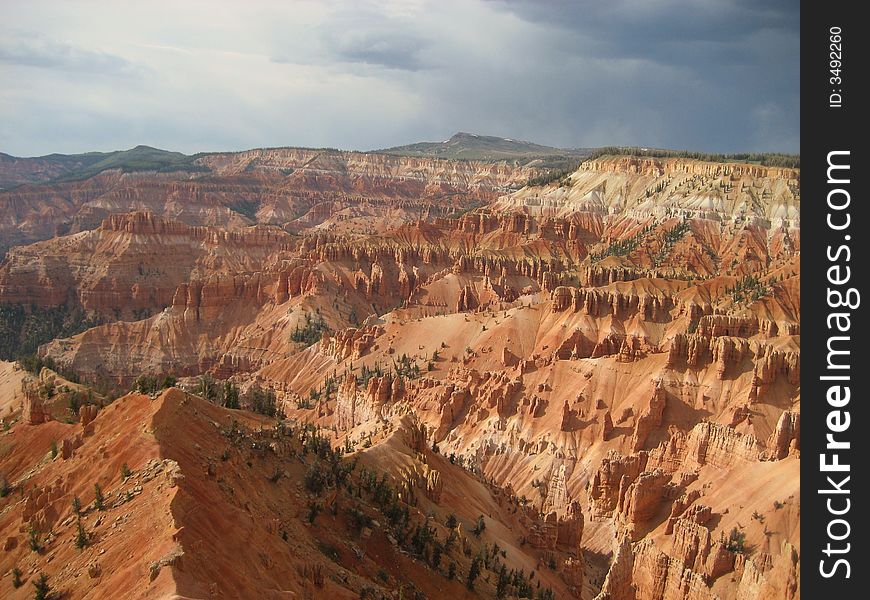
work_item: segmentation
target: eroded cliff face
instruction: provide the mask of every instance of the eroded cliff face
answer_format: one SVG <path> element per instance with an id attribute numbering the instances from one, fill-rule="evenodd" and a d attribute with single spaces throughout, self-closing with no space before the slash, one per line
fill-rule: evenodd
<path id="1" fill-rule="evenodd" d="M 361 440 L 372 423 L 385 423 L 413 411 L 428 426 L 429 439 L 443 454 L 454 455 L 543 514 L 566 515 L 575 501 L 583 507 L 595 536 L 587 548 L 614 556 L 619 548 L 601 540 L 627 537 L 632 566 L 622 577 L 635 596 L 626 596 L 617 583 L 622 562 L 612 558 L 610 587 L 597 588 L 604 598 L 796 598 L 795 576 L 799 553 L 799 357 L 795 336 L 778 333 L 787 327 L 766 325 L 761 317 L 742 317 L 740 329 L 725 327 L 711 314 L 693 334 L 675 333 L 686 320 L 678 305 L 648 321 L 626 294 L 595 313 L 559 311 L 558 288 L 538 304 L 419 318 L 409 309 L 354 339 L 366 340 L 352 351 L 329 352 L 315 345 L 310 351 L 320 372 L 341 372 L 353 365 L 386 365 L 405 355 L 424 369 L 419 379 L 372 378 L 363 386 L 347 379 L 332 399 L 318 404 L 315 411 L 301 410 L 293 414 L 326 424 L 335 423 L 341 436 Z M 303 364 L 291 359 L 271 364 L 260 372 L 290 399 L 302 394 L 308 378 L 297 371 Z M 631 343 L 613 333 L 631 327 L 644 329 L 643 342 Z M 733 529 L 746 539 L 739 547 L 729 537 Z M 771 369 L 769 356 L 781 357 Z"/>
<path id="2" fill-rule="evenodd" d="M 290 169 L 319 174 L 331 174 L 345 172 L 351 175 L 351 185 L 355 183 L 354 179 L 388 180 L 392 179 L 423 184 L 424 188 L 434 190 L 443 185 L 451 186 L 466 185 L 495 189 L 524 184 L 534 169 L 520 168 L 505 162 L 457 161 L 427 158 L 397 156 L 372 152 L 363 153 L 346 151 L 288 148 L 254 149 L 242 152 L 209 154 L 197 160 L 197 164 L 207 167 L 218 175 L 236 175 L 241 173 L 278 171 Z"/>
<path id="3" fill-rule="evenodd" d="M 583 580 L 580 544 L 584 521 L 579 505 L 562 518 L 521 508 L 500 489 L 484 483 L 427 447 L 425 428 L 408 414 L 397 420 L 393 429 L 367 448 L 347 456 L 325 436 L 308 428 L 245 411 L 226 409 L 174 388 L 150 395 L 129 393 L 108 404 L 83 404 L 78 422 L 67 418 L 67 406 L 40 404 L 40 418 L 32 411 L 12 424 L 3 441 L 11 451 L 0 456 L 5 494 L 0 499 L 1 568 L 7 573 L 16 568 L 24 586 L 8 586 L 7 598 L 32 598 L 32 581 L 45 572 L 53 589 L 71 597 L 118 598 L 119 590 L 134 589 L 144 597 L 243 597 L 280 596 L 356 598 L 374 593 L 387 596 L 409 588 L 433 598 L 466 594 L 466 578 L 476 557 L 487 554 L 474 588 L 476 597 L 496 598 L 496 577 L 510 572 L 509 590 L 540 588 L 560 598 L 580 595 Z M 328 469 L 326 459 L 343 478 L 313 487 L 310 473 Z M 559 568 L 571 573 L 570 583 L 543 564 L 558 557 Z M 527 544 L 503 539 L 507 529 L 525 537 Z M 485 519 L 486 527 L 473 531 L 478 518 Z M 46 454 L 53 442 L 58 453 Z"/>
<path id="4" fill-rule="evenodd" d="M 522 534 L 499 530 L 501 542 L 548 551 L 562 582 L 584 599 L 615 600 L 789 600 L 799 597 L 800 330 L 799 171 L 692 161 L 619 158 L 587 162 L 564 184 L 522 189 L 476 210 L 447 219 L 444 207 L 421 214 L 414 193 L 432 199 L 458 183 L 488 199 L 494 187 L 516 183 L 508 171 L 343 153 L 276 150 L 204 157 L 217 177 L 305 179 L 306 190 L 335 189 L 334 173 L 346 169 L 367 193 L 366 205 L 320 207 L 281 227 L 202 227 L 148 214 L 110 217 L 99 228 L 12 251 L 0 271 L 0 295 L 21 302 L 53 302 L 72 297 L 113 321 L 43 347 L 41 353 L 82 374 L 127 384 L 143 372 L 193 376 L 202 373 L 273 388 L 291 418 L 334 430 L 334 442 L 352 448 L 377 447 L 399 428 L 414 447 L 467 470 L 493 490 L 502 506 L 523 523 Z M 443 503 L 454 494 L 438 460 L 410 466 L 384 450 L 378 459 L 396 462 L 406 498 Z M 144 295 L 129 257 L 141 255 L 162 268 Z M 112 308 L 142 300 L 152 316 L 134 321 L 113 319 Z M 326 328 L 311 339 L 295 332 L 321 319 Z M 395 186 L 372 199 L 373 180 Z M 92 271 L 83 255 L 101 256 L 102 270 Z"/>
<path id="5" fill-rule="evenodd" d="M 800 221 L 800 170 L 741 164 L 714 163 L 676 158 L 664 159 L 625 157 L 605 157 L 584 162 L 568 179 L 568 184 L 526 188 L 499 201 L 504 207 L 521 207 L 532 213 L 561 215 L 579 212 L 605 214 L 624 211 L 630 214 L 652 214 L 659 218 L 672 215 L 739 222 L 755 218 L 767 219 L 775 225 L 782 221 Z"/>
<path id="6" fill-rule="evenodd" d="M 143 210 L 196 226 L 217 226 L 234 229 L 256 223 L 280 225 L 295 232 L 314 228 L 338 231 L 366 230 L 377 232 L 413 219 L 437 217 L 479 203 L 490 201 L 509 190 L 519 187 L 540 171 L 534 168 L 479 161 L 450 161 L 353 152 L 285 148 L 205 155 L 196 162 L 204 172 L 128 173 L 106 171 L 83 181 L 23 186 L 0 192 L 0 210 L 6 217 L 0 227 L 0 255 L 15 245 L 26 244 L 64 234 L 97 228 L 109 214 Z M 15 165 L 0 161 L 0 176 Z"/>
<path id="7" fill-rule="evenodd" d="M 178 286 L 192 279 L 224 273 L 254 272 L 278 251 L 292 248 L 292 238 L 279 228 L 258 226 L 236 231 L 204 227 L 193 227 L 146 213 L 110 215 L 94 230 L 12 249 L 0 268 L 0 299 L 5 303 L 48 307 L 70 304 L 105 318 L 141 317 L 158 312 L 171 305 Z"/>

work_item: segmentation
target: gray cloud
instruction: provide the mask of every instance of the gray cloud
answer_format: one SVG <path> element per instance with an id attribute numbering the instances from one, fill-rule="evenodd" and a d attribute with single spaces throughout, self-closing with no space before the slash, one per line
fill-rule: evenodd
<path id="1" fill-rule="evenodd" d="M 105 52 L 97 51 L 50 39 L 38 33 L 18 31 L 20 32 L 5 32 L 0 39 L 0 62 L 21 66 L 100 74 L 125 72 L 131 69 L 132 65 L 121 57 Z"/>
<path id="2" fill-rule="evenodd" d="M 221 11 L 210 10 L 211 3 L 155 1 L 106 12 L 83 0 L 16 2 L 9 22 L 39 35 L 16 41 L 0 29 L 0 80 L 14 82 L 0 91 L 0 151 L 23 154 L 130 147 L 140 142 L 187 152 L 278 145 L 330 146 L 369 149 L 423 140 L 444 139 L 459 129 L 567 147 L 624 144 L 717 151 L 762 150 L 799 151 L 799 14 L 791 2 L 632 0 L 600 2 L 512 0 L 269 1 L 224 4 Z M 100 73 L 84 83 L 70 73 Z M 59 14 L 55 20 L 44 20 L 47 7 Z"/>
<path id="3" fill-rule="evenodd" d="M 395 69 L 416 71 L 427 67 L 421 53 L 428 44 L 427 40 L 401 33 L 386 31 L 371 31 L 357 32 L 350 30 L 330 37 L 329 41 L 335 52 L 335 57 L 339 60 L 354 63 L 361 63 Z"/>

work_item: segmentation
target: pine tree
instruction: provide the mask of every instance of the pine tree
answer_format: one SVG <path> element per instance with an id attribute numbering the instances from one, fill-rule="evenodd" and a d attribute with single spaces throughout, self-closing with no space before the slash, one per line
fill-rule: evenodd
<path id="1" fill-rule="evenodd" d="M 48 581 L 48 577 L 44 573 L 40 573 L 37 579 L 33 582 L 34 588 L 35 586 L 34 600 L 49 600 L 51 590 Z"/>
<path id="2" fill-rule="evenodd" d="M 81 550 L 89 545 L 89 541 L 88 536 L 83 526 L 80 517 L 77 523 L 77 532 L 75 541 L 75 545 L 77 549 Z"/>
<path id="3" fill-rule="evenodd" d="M 24 584 L 21 578 L 22 572 L 17 566 L 12 568 L 12 584 L 15 589 L 19 588 Z"/>
<path id="4" fill-rule="evenodd" d="M 99 484 L 98 483 L 94 485 L 95 495 L 94 505 L 97 510 L 101 511 L 105 511 L 105 501 L 103 493 Z"/>
<path id="5" fill-rule="evenodd" d="M 39 533 L 32 523 L 29 530 L 29 544 L 31 551 L 39 553 L 42 549 L 39 538 Z"/>
<path id="6" fill-rule="evenodd" d="M 309 523 L 313 524 L 321 510 L 321 505 L 318 503 L 313 501 L 308 503 L 308 507 L 309 511 L 308 518 Z"/>
<path id="7" fill-rule="evenodd" d="M 480 515 L 472 532 L 478 538 L 486 528 L 485 521 L 483 515 Z"/>
<path id="8" fill-rule="evenodd" d="M 500 599 L 506 597 L 508 589 L 510 582 L 510 578 L 507 573 L 507 568 L 503 563 L 500 570 L 498 574 L 498 578 L 496 588 L 496 597 Z"/>
<path id="9" fill-rule="evenodd" d="M 474 590 L 474 583 L 478 576 L 480 575 L 481 569 L 482 558 L 478 554 L 473 560 L 470 566 L 469 572 L 467 580 L 466 585 L 469 590 Z"/>
<path id="10" fill-rule="evenodd" d="M 239 389 L 228 380 L 224 382 L 223 395 L 223 406 L 232 409 L 240 409 L 239 396 Z"/>

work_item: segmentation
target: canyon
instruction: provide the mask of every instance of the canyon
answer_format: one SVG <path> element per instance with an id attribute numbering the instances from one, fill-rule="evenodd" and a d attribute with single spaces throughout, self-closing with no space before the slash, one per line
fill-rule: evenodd
<path id="1" fill-rule="evenodd" d="M 140 597 L 484 597 L 581 598 L 585 600 L 796 600 L 800 589 L 800 170 L 791 168 L 668 157 L 593 154 L 565 173 L 531 162 L 281 148 L 197 155 L 193 170 L 158 172 L 106 170 L 79 181 L 31 181 L 1 192 L 0 311 L 4 336 L 36 354 L 24 360 L 5 345 L 0 379 L 1 483 L 10 490 L 0 501 L 1 571 L 33 579 L 42 571 L 71 598 L 103 598 L 123 585 Z M 209 384 L 239 390 L 241 409 L 209 393 Z M 278 410 L 265 415 L 247 410 L 262 392 L 274 398 Z M 143 389 L 142 375 L 167 380 L 166 389 Z M 88 531 L 89 545 L 75 549 L 78 522 Z M 107 493 L 103 511 L 93 504 L 95 482 Z M 45 547 L 41 553 L 27 547 L 31 530 Z M 13 599 L 30 592 L 3 582 Z M 315 491 L 312 473 L 331 473 Z M 80 515 L 70 508 L 75 496 L 86 505 Z"/>

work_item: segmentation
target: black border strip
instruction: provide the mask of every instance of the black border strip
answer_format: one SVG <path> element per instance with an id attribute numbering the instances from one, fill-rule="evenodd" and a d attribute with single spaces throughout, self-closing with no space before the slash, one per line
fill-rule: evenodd
<path id="1" fill-rule="evenodd" d="M 867 33 L 858 12 L 864 5 L 851 2 L 804 3 L 801 16 L 801 110 L 802 282 L 802 327 L 801 556 L 801 591 L 804 598 L 867 598 L 870 582 L 865 581 L 870 565 L 867 561 L 869 541 L 865 525 L 870 474 L 866 466 L 870 428 L 863 374 L 867 367 L 866 303 L 870 301 L 866 284 L 870 223 L 862 208 L 866 198 L 867 135 L 863 130 L 863 111 L 867 109 L 863 78 Z M 832 306 L 852 288 L 862 296 L 856 308 Z M 849 471 L 823 471 L 820 460 L 833 463 L 835 454 L 840 465 L 849 465 Z M 832 403 L 827 396 L 833 385 L 850 387 L 850 401 L 844 402 L 845 389 L 833 390 Z M 849 448 L 828 448 L 828 433 L 836 442 L 849 443 Z M 828 171 L 829 161 L 851 168 Z M 838 351 L 847 350 L 849 354 L 829 355 L 828 343 Z M 832 313 L 848 313 L 848 319 L 828 319 Z M 850 380 L 820 379 L 826 376 L 845 376 Z M 830 281 L 844 279 L 848 272 L 850 280 L 837 284 Z M 837 326 L 849 324 L 849 331 L 838 331 Z M 846 207 L 836 210 L 829 207 L 829 193 L 832 205 Z M 829 368 L 828 359 L 842 368 Z M 846 222 L 848 212 L 849 226 L 835 231 Z"/>

